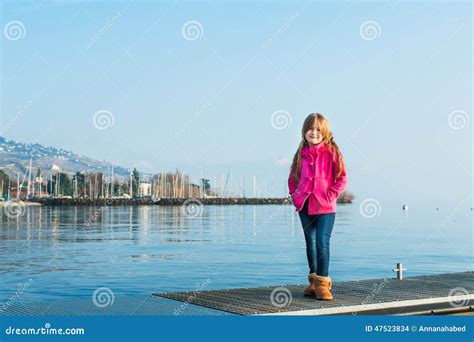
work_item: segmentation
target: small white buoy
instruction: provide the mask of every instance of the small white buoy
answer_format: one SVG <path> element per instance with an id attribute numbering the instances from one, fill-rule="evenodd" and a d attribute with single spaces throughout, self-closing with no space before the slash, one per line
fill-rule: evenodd
<path id="1" fill-rule="evenodd" d="M 404 211 L 408 210 L 408 207 L 405 203 L 402 208 Z"/>

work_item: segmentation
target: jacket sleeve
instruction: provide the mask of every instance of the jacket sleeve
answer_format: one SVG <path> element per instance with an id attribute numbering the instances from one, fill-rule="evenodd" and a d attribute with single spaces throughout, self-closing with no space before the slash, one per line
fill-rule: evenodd
<path id="1" fill-rule="evenodd" d="M 290 168 L 290 173 L 288 178 L 288 182 L 289 194 L 292 195 L 296 191 L 297 187 L 297 186 L 293 180 L 292 178 L 293 174 L 293 170 L 291 169 Z"/>
<path id="2" fill-rule="evenodd" d="M 333 183 L 330 187 L 328 191 L 329 197 L 331 201 L 335 199 L 346 189 L 347 183 L 347 173 L 344 161 L 341 157 L 342 163 L 342 171 L 340 175 L 337 179 L 334 179 Z M 333 168 L 334 172 L 334 176 L 336 175 L 339 169 L 337 160 L 336 158 L 332 160 L 335 164 L 335 167 Z"/>

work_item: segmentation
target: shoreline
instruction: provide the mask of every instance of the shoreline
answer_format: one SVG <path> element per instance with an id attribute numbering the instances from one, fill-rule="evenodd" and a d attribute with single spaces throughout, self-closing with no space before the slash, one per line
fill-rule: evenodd
<path id="1" fill-rule="evenodd" d="M 69 206 L 129 206 L 152 205 L 172 206 L 191 205 L 292 205 L 291 198 L 253 198 L 239 197 L 237 198 L 179 198 L 143 199 L 113 198 L 99 198 L 95 199 L 79 198 L 44 198 L 32 199 L 25 201 L 21 201 L 24 205 Z M 344 203 L 352 203 L 350 202 L 341 202 L 338 200 L 337 204 Z M 0 202 L 0 203 L 3 207 L 7 201 Z"/>

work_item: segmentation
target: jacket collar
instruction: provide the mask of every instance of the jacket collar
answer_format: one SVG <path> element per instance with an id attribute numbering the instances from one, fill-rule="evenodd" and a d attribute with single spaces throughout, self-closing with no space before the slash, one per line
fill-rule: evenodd
<path id="1" fill-rule="evenodd" d="M 323 142 L 322 142 L 317 145 L 310 146 L 308 145 L 304 145 L 302 152 L 304 155 L 310 155 L 308 154 L 314 155 L 318 154 L 328 149 L 328 146 Z"/>

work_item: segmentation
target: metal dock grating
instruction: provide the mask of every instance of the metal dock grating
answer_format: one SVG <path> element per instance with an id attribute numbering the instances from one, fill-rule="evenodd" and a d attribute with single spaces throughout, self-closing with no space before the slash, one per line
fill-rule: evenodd
<path id="1" fill-rule="evenodd" d="M 103 306 L 99 306 L 95 305 L 91 297 L 81 298 L 75 298 L 60 300 L 53 300 L 46 302 L 40 301 L 16 302 L 10 305 L 0 307 L 0 317 L 3 316 L 130 316 L 183 315 L 190 316 L 201 315 L 229 315 L 229 313 L 224 312 L 202 307 L 190 305 L 183 306 L 182 303 L 150 295 L 141 295 L 119 296 L 117 295 L 109 305 Z"/>
<path id="2" fill-rule="evenodd" d="M 378 310 L 381 314 L 404 314 L 407 307 L 429 305 L 436 307 L 445 306 L 446 308 L 467 307 L 472 306 L 474 302 L 474 271 L 459 273 L 451 273 L 408 277 L 401 280 L 387 278 L 336 282 L 332 284 L 333 301 L 318 301 L 313 298 L 303 297 L 303 291 L 306 285 L 295 285 L 273 286 L 204 291 L 193 291 L 169 293 L 155 293 L 154 295 L 214 309 L 242 315 L 279 314 L 353 314 Z"/>

